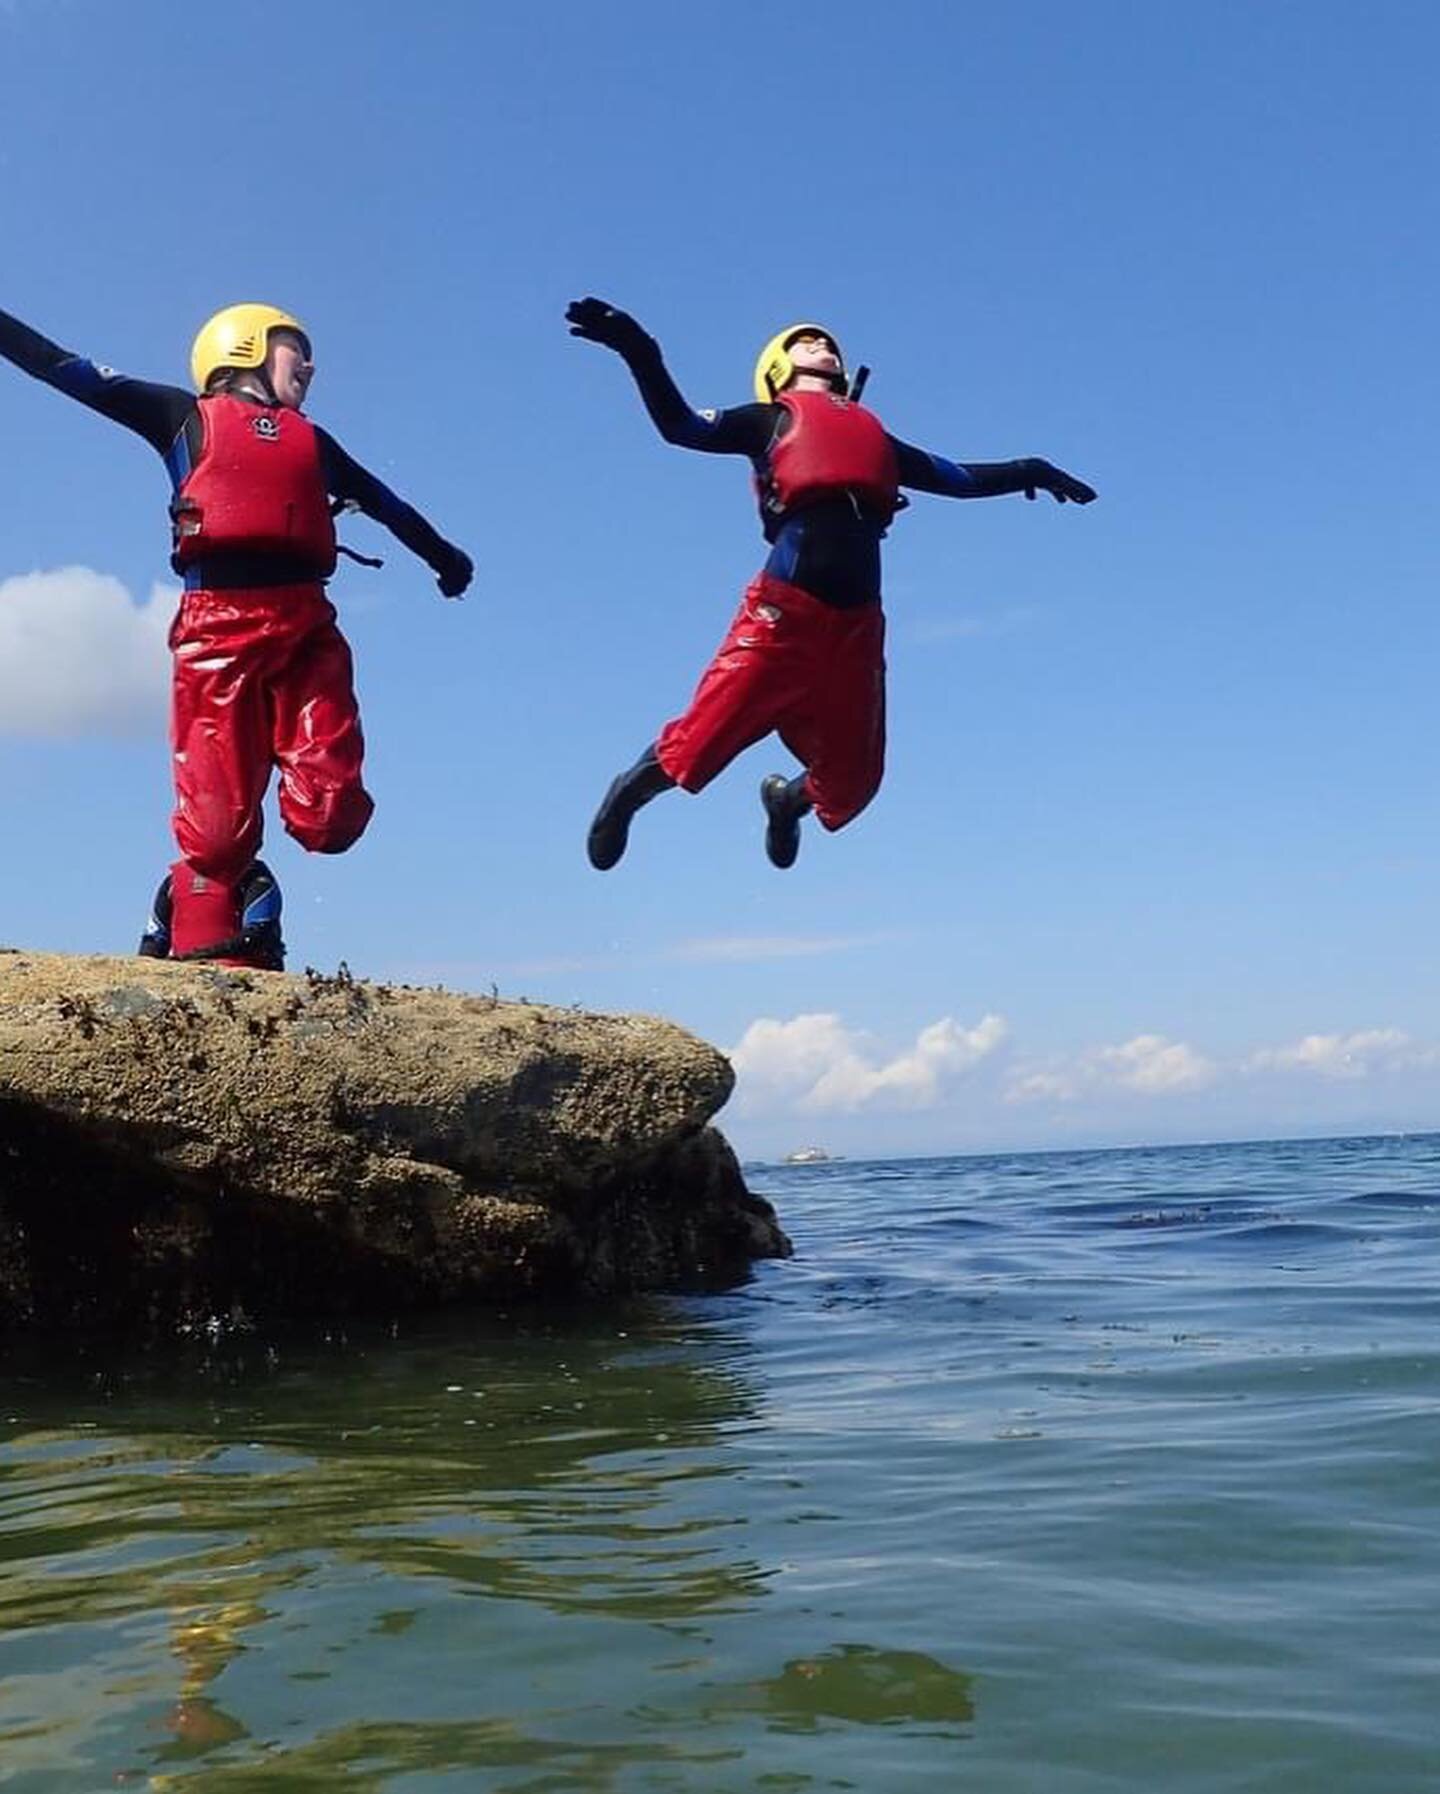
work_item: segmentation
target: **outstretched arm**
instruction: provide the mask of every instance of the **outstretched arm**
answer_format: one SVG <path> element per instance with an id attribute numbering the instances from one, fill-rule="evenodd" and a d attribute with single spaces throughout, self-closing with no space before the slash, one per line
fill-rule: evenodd
<path id="1" fill-rule="evenodd" d="M 432 568 L 443 597 L 457 598 L 467 589 L 473 575 L 473 562 L 462 550 L 445 540 L 422 515 L 392 492 L 383 482 L 351 458 L 326 431 L 316 428 L 324 459 L 324 468 L 328 491 L 343 503 L 352 504 L 387 528 L 398 540 Z"/>
<path id="2" fill-rule="evenodd" d="M 664 364 L 658 343 L 628 314 L 599 299 L 590 297 L 571 303 L 566 312 L 572 335 L 602 344 L 619 354 L 630 369 L 645 407 L 661 436 L 672 444 L 705 452 L 744 455 L 752 458 L 765 452 L 775 429 L 776 407 L 755 403 L 716 412 L 697 412 L 687 403 Z"/>
<path id="3" fill-rule="evenodd" d="M 965 498 L 999 496 L 1023 491 L 1032 500 L 1039 489 L 1050 493 L 1059 502 L 1091 503 L 1097 495 L 1093 488 L 1040 458 L 1026 458 L 1000 463 L 958 463 L 916 448 L 892 437 L 902 487 L 939 495 Z"/>
<path id="4" fill-rule="evenodd" d="M 142 436 L 164 456 L 194 410 L 194 395 L 183 389 L 136 380 L 103 367 L 62 348 L 7 313 L 0 311 L 0 355 L 27 373 Z"/>

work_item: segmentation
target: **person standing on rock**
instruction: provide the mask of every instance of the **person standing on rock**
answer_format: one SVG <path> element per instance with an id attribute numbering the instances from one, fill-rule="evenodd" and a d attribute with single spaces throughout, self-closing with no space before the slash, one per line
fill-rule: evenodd
<path id="1" fill-rule="evenodd" d="M 195 391 L 132 379 L 61 348 L 0 310 L 0 357 L 143 437 L 162 455 L 172 482 L 173 567 L 185 586 L 169 639 L 174 656 L 171 733 L 176 801 L 172 820 L 181 857 L 161 884 L 141 954 L 281 969 L 280 890 L 257 854 L 262 838 L 262 802 L 272 769 L 280 768 L 280 814 L 289 833 L 309 851 L 338 854 L 355 844 L 374 807 L 362 783 L 363 744 L 349 651 L 324 588 L 338 561 L 334 513 L 355 507 L 381 523 L 435 572 L 442 595 L 459 598 L 473 577 L 472 561 L 308 419 L 302 408 L 314 373 L 309 334 L 294 316 L 269 305 L 241 304 L 217 312 L 198 332 L 190 358 Z"/>
<path id="2" fill-rule="evenodd" d="M 754 369 L 755 404 L 698 413 L 687 404 L 665 366 L 658 345 L 631 315 L 591 296 L 567 307 L 571 334 L 609 347 L 625 360 L 651 418 L 666 442 L 704 452 L 747 456 L 754 469 L 762 526 L 770 551 L 684 714 L 667 723 L 636 763 L 612 782 L 591 825 L 586 848 L 593 867 L 608 871 L 624 856 L 631 820 L 640 807 L 674 786 L 698 793 L 743 750 L 774 731 L 803 765 L 798 777 L 771 774 L 761 784 L 767 856 L 776 867 L 790 867 L 798 856 L 801 820 L 812 808 L 827 831 L 851 822 L 875 796 L 883 774 L 885 712 L 880 543 L 903 499 L 900 488 L 962 499 L 1046 490 L 1059 502 L 1090 503 L 1097 495 L 1090 486 L 1041 459 L 961 464 L 910 446 L 887 433 L 876 416 L 857 402 L 866 369 L 851 387 L 835 336 L 817 324 L 794 324 L 767 342 Z"/>

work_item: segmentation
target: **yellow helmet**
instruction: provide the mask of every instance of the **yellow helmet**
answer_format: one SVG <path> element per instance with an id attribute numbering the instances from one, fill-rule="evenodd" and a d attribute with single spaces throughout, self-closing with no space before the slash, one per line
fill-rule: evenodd
<path id="1" fill-rule="evenodd" d="M 309 333 L 295 317 L 268 304 L 244 303 L 225 308 L 215 314 L 202 326 L 193 343 L 191 353 L 192 378 L 198 391 L 204 393 L 213 374 L 223 368 L 254 368 L 262 366 L 266 357 L 269 332 L 284 327 L 296 331 L 309 343 Z"/>
<path id="2" fill-rule="evenodd" d="M 762 403 L 772 403 L 795 375 L 795 367 L 788 352 L 790 344 L 803 335 L 814 334 L 823 336 L 830 342 L 841 362 L 842 376 L 844 363 L 842 351 L 833 334 L 823 326 L 812 323 L 798 323 L 787 328 L 770 339 L 761 351 L 754 370 L 754 388 L 757 400 Z"/>

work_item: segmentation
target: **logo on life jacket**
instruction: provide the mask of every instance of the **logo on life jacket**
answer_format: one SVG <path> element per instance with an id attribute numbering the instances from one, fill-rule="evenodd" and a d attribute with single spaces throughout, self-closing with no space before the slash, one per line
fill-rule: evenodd
<path id="1" fill-rule="evenodd" d="M 261 413 L 253 419 L 252 427 L 256 435 L 264 440 L 273 440 L 278 439 L 280 432 L 280 425 L 278 420 L 267 413 Z"/>

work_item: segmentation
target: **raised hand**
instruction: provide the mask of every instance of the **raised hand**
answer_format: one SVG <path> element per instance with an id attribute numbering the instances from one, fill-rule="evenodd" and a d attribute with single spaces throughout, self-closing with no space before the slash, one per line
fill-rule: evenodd
<path id="1" fill-rule="evenodd" d="M 565 314 L 573 336 L 599 343 L 625 356 L 644 347 L 652 340 L 631 315 L 598 298 L 591 296 L 573 302 L 568 306 Z"/>
<path id="2" fill-rule="evenodd" d="M 465 552 L 452 546 L 444 563 L 435 569 L 439 591 L 446 598 L 459 598 L 470 585 L 474 572 L 473 562 Z"/>
<path id="3" fill-rule="evenodd" d="M 1071 502 L 1087 505 L 1097 497 L 1096 489 L 1042 459 L 1036 458 L 1029 462 L 1029 472 L 1033 477 L 1024 488 L 1026 499 L 1034 500 L 1037 490 L 1045 490 L 1059 503 Z"/>

